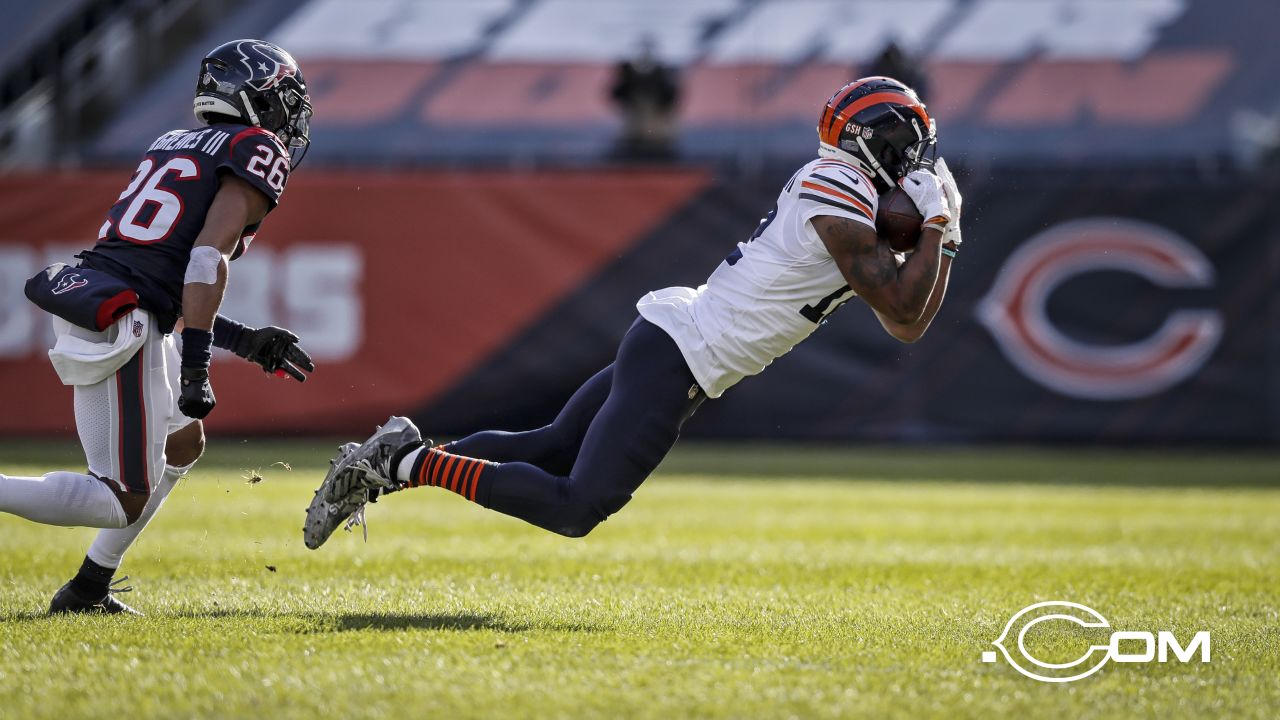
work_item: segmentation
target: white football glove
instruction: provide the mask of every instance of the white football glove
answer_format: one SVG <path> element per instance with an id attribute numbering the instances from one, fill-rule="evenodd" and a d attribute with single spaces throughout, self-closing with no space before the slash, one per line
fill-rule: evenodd
<path id="1" fill-rule="evenodd" d="M 925 170 L 916 170 L 905 176 L 900 183 L 905 192 L 909 195 L 924 219 L 923 228 L 933 227 L 943 231 L 952 219 L 941 179 L 933 173 Z"/>
<path id="2" fill-rule="evenodd" d="M 947 225 L 943 233 L 944 244 L 949 242 L 958 248 L 962 244 L 961 233 L 961 219 L 963 199 L 959 191 L 954 178 L 946 163 L 944 158 L 939 157 L 934 164 L 934 171 L 941 182 L 951 216 L 951 220 Z"/>

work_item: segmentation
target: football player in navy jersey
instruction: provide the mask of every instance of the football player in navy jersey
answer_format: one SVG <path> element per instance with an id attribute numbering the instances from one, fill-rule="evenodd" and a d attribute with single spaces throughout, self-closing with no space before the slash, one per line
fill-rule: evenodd
<path id="1" fill-rule="evenodd" d="M 274 373 L 301 381 L 315 368 L 292 333 L 272 326 L 255 330 L 218 315 L 231 262 L 246 252 L 266 215 L 278 204 L 289 176 L 309 147 L 310 102 L 301 69 L 288 53 L 271 43 L 246 38 L 219 46 L 202 59 L 193 109 L 201 127 L 168 132 L 151 144 L 102 224 L 95 247 L 80 253 L 78 267 L 53 266 L 46 271 L 48 287 L 41 288 L 41 274 L 28 283 L 28 296 L 53 314 L 58 341 L 50 355 L 64 383 L 74 385 L 76 424 L 88 463 L 88 473 L 52 472 L 41 477 L 0 476 L 0 510 L 45 524 L 103 528 L 90 547 L 79 573 L 54 596 L 50 612 L 135 612 L 113 595 L 113 576 L 123 556 L 179 480 L 204 452 L 202 422 L 216 403 L 209 370 L 213 346 L 224 348 Z M 183 321 L 180 346 L 172 335 L 179 318 Z"/>

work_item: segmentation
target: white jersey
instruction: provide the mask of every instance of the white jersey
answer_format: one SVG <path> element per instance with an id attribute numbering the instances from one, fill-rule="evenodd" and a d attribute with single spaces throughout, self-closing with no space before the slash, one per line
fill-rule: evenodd
<path id="1" fill-rule="evenodd" d="M 829 313 L 856 295 L 847 284 L 810 222 L 816 216 L 829 215 L 861 222 L 873 228 L 879 200 L 871 182 L 852 166 L 837 159 L 819 158 L 803 166 L 784 187 L 774 207 L 747 241 L 740 243 L 700 288 L 673 287 L 648 293 L 636 304 L 641 316 L 665 330 L 678 345 L 693 374 L 708 397 L 715 398 L 745 377 L 755 375 L 811 334 Z"/>

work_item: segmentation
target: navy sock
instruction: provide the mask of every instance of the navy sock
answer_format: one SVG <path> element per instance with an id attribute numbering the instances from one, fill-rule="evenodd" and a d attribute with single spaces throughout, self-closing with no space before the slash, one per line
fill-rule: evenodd
<path id="1" fill-rule="evenodd" d="M 96 563 L 86 556 L 78 573 L 71 581 L 73 588 L 82 595 L 94 598 L 105 596 L 116 569 L 103 566 Z"/>

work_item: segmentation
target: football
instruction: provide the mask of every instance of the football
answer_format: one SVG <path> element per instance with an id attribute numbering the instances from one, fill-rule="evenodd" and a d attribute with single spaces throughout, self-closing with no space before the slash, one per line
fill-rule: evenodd
<path id="1" fill-rule="evenodd" d="M 888 242 L 894 251 L 901 252 L 914 250 L 921 235 L 921 227 L 924 219 L 907 192 L 900 188 L 895 188 L 880 196 L 876 219 L 877 234 Z"/>

